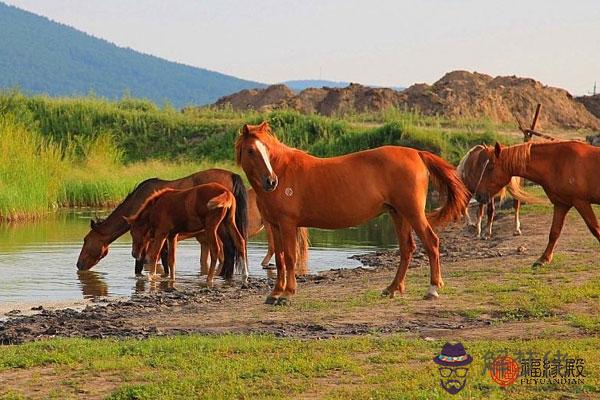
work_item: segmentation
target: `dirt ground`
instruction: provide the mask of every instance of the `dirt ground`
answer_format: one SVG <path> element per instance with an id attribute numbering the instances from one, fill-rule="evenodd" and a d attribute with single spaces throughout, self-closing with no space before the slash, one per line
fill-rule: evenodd
<path id="1" fill-rule="evenodd" d="M 65 309 L 52 311 L 42 310 L 37 315 L 12 317 L 0 325 L 0 343 L 12 344 L 53 337 L 140 338 L 156 335 L 239 333 L 262 333 L 295 338 L 322 338 L 359 335 L 371 333 L 384 334 L 404 332 L 408 337 L 461 339 L 530 338 L 552 337 L 557 338 L 591 336 L 594 331 L 573 322 L 573 315 L 594 318 L 600 309 L 597 287 L 588 285 L 597 278 L 599 246 L 576 213 L 570 212 L 553 264 L 533 272 L 531 265 L 545 247 L 552 213 L 533 210 L 522 217 L 523 236 L 512 236 L 512 212 L 502 210 L 495 225 L 495 236 L 490 240 L 476 239 L 472 230 L 461 224 L 452 225 L 440 232 L 442 247 L 442 273 L 446 284 L 437 300 L 423 300 L 429 281 L 429 270 L 422 249 L 418 248 L 408 274 L 405 294 L 392 299 L 379 295 L 393 278 L 398 258 L 394 251 L 371 253 L 357 257 L 366 267 L 350 270 L 333 270 L 299 279 L 299 291 L 288 306 L 275 306 L 263 304 L 274 280 L 253 278 L 248 288 L 240 289 L 239 281 L 210 290 L 203 285 L 204 278 L 177 282 L 174 289 L 149 294 L 135 295 L 126 301 L 98 300 L 82 310 Z M 564 291 L 567 301 L 556 302 Z"/>

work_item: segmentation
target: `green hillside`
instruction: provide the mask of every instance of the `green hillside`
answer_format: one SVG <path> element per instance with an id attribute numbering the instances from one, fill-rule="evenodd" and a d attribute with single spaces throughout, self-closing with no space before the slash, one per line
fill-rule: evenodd
<path id="1" fill-rule="evenodd" d="M 212 103 L 220 97 L 244 89 L 264 86 L 256 82 L 247 81 L 215 72 L 176 63 L 120 47 L 72 28 L 0 2 L 0 88 L 18 87 L 27 93 L 45 93 L 53 96 L 94 94 L 112 99 L 121 98 L 125 92 L 137 97 L 150 99 L 158 103 L 167 101 L 177 107 Z"/>

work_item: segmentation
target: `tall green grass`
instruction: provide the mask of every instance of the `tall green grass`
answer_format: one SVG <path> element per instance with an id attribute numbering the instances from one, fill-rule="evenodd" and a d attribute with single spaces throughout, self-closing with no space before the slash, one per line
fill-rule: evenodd
<path id="1" fill-rule="evenodd" d="M 127 97 L 115 102 L 91 96 L 71 98 L 29 97 L 15 91 L 0 92 L 1 143 L 0 166 L 0 219 L 15 219 L 40 215 L 58 206 L 101 206 L 117 203 L 141 180 L 156 176 L 173 179 L 218 164 L 232 168 L 234 156 L 234 143 L 240 127 L 245 123 L 255 124 L 267 120 L 280 140 L 289 145 L 303 149 L 315 155 L 328 157 L 385 145 L 402 145 L 435 152 L 455 164 L 471 146 L 480 143 L 491 143 L 499 139 L 505 140 L 488 120 L 451 120 L 392 109 L 376 113 L 347 115 L 343 117 L 329 117 L 302 114 L 288 110 L 279 110 L 267 113 L 253 111 L 239 112 L 231 109 L 191 108 L 179 111 L 167 106 L 161 108 L 149 101 Z"/>
<path id="2" fill-rule="evenodd" d="M 63 175 L 64 169 L 60 148 L 37 133 L 31 132 L 23 125 L 15 121 L 14 116 L 4 116 L 0 121 L 0 216 L 5 219 L 15 220 L 30 216 L 38 216 L 56 206 L 60 187 L 59 179 Z"/>

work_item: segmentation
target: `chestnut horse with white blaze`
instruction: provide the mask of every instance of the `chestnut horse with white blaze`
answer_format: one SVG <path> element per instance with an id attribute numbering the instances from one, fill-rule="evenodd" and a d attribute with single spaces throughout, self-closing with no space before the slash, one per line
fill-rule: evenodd
<path id="1" fill-rule="evenodd" d="M 273 229 L 277 273 L 276 284 L 266 303 L 282 303 L 296 292 L 296 239 L 295 230 L 299 227 L 312 227 L 330 229 L 344 228 L 359 225 L 385 212 L 391 215 L 398 239 L 401 257 L 396 277 L 383 293 L 393 296 L 397 292 L 403 292 L 406 272 L 416 246 L 411 233 L 413 228 L 428 253 L 431 271 L 428 298 L 438 297 L 437 288 L 443 286 L 439 256 L 439 240 L 431 225 L 456 219 L 463 215 L 469 195 L 453 167 L 442 159 L 428 152 L 396 146 L 387 146 L 331 158 L 318 158 L 283 144 L 272 133 L 267 122 L 255 126 L 245 125 L 236 143 L 236 158 L 257 194 L 257 204 L 264 218 Z M 429 222 L 424 212 L 430 175 L 438 183 L 446 197 L 446 204 L 434 213 Z"/>
<path id="2" fill-rule="evenodd" d="M 553 220 L 546 249 L 533 266 L 538 267 L 551 262 L 555 246 L 563 227 L 566 214 L 574 207 L 584 220 L 592 234 L 600 241 L 600 227 L 591 205 L 600 203 L 600 148 L 577 141 L 561 141 L 563 142 L 529 143 L 505 147 L 496 142 L 495 147 L 486 147 L 486 154 L 489 160 L 478 190 L 475 196 L 479 201 L 487 201 L 489 194 L 505 186 L 513 176 L 519 176 L 541 185 L 549 199 L 554 205 Z"/>
<path id="3" fill-rule="evenodd" d="M 217 231 L 222 223 L 231 237 L 243 263 L 243 282 L 246 283 L 248 275 L 246 248 L 246 241 L 238 229 L 235 222 L 236 202 L 233 193 L 223 186 L 216 183 L 210 183 L 183 190 L 163 189 L 150 196 L 133 216 L 124 218 L 130 226 L 133 241 L 132 248 L 132 255 L 139 261 L 143 256 L 153 267 L 155 272 L 160 252 L 168 240 L 169 274 L 170 278 L 174 280 L 175 270 L 175 255 L 179 235 L 191 236 L 202 230 L 210 249 L 211 263 L 208 275 L 207 282 L 211 285 L 217 261 L 223 262 L 223 252 L 222 245 L 218 237 Z"/>

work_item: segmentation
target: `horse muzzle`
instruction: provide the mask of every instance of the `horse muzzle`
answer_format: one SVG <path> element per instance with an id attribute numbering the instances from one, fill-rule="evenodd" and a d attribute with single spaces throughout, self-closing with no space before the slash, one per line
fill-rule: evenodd
<path id="1" fill-rule="evenodd" d="M 268 176 L 264 178 L 263 179 L 263 189 L 267 192 L 271 192 L 275 190 L 277 188 L 278 184 L 278 180 L 277 176 L 271 177 L 272 176 Z"/>

